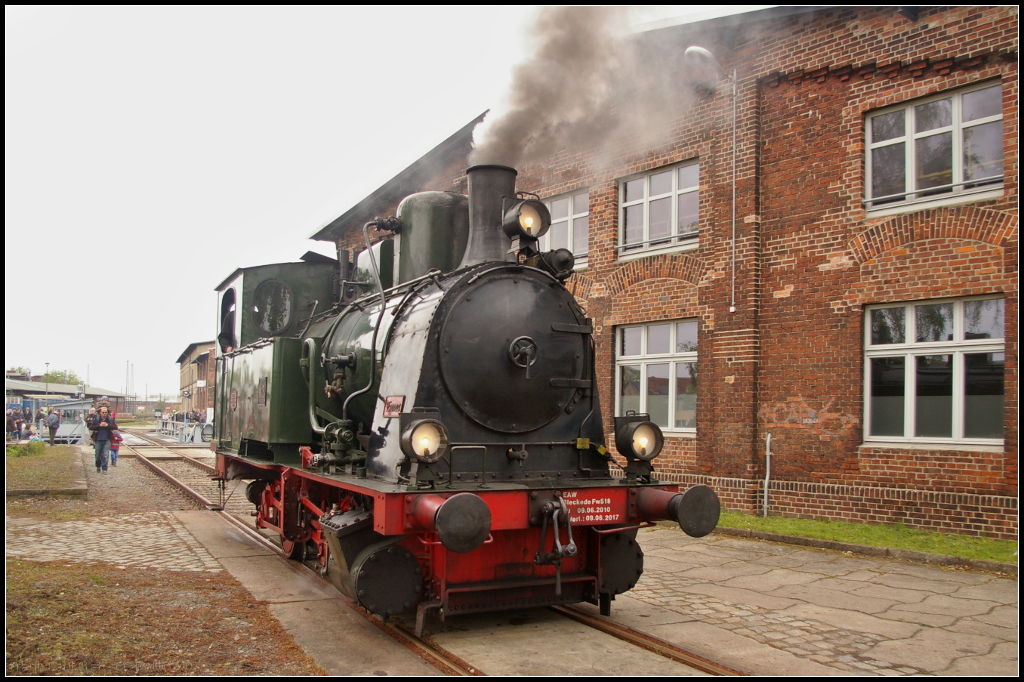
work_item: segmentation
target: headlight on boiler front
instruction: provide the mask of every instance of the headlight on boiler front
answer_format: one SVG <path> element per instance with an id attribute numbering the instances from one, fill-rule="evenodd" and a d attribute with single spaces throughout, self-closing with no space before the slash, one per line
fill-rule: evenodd
<path id="1" fill-rule="evenodd" d="M 663 446 L 663 435 L 659 426 L 648 419 L 646 415 L 633 415 L 626 417 L 616 418 L 616 446 L 619 452 L 629 459 L 652 460 L 660 454 Z"/>
<path id="2" fill-rule="evenodd" d="M 441 459 L 447 449 L 449 441 L 447 431 L 441 422 L 435 419 L 419 419 L 408 424 L 402 433 L 400 443 L 402 450 L 406 455 L 426 463 L 433 463 Z"/>
<path id="3" fill-rule="evenodd" d="M 513 239 L 518 238 L 538 239 L 545 234 L 550 226 L 550 214 L 546 206 L 541 201 L 529 200 L 518 200 L 507 210 L 503 219 L 503 228 L 507 236 Z"/>
<path id="4" fill-rule="evenodd" d="M 652 459 L 660 452 L 660 444 L 659 442 L 660 434 L 655 430 L 659 428 L 652 423 L 642 423 L 633 430 L 632 437 L 632 449 L 638 458 L 646 460 Z"/>

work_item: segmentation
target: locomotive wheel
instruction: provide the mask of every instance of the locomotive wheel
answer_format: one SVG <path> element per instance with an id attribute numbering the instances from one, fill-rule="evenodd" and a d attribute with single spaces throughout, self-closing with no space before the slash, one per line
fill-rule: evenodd
<path id="1" fill-rule="evenodd" d="M 246 485 L 245 494 L 247 500 L 258 508 L 261 503 L 263 491 L 268 486 L 268 481 L 258 479 L 250 482 Z"/>
<path id="2" fill-rule="evenodd" d="M 303 560 L 305 555 L 305 542 L 297 542 L 287 539 L 283 536 L 280 536 L 283 556 L 291 560 Z"/>

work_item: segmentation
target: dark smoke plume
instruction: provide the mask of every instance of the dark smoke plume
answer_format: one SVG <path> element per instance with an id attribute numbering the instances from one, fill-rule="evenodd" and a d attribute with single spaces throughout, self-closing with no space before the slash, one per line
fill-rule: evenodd
<path id="1" fill-rule="evenodd" d="M 530 32 L 536 46 L 532 56 L 514 69 L 512 84 L 504 109 L 491 113 L 475 130 L 470 164 L 500 164 L 514 167 L 547 157 L 567 147 L 603 148 L 630 138 L 643 145 L 665 139 L 673 121 L 688 107 L 693 96 L 682 68 L 685 45 L 673 44 L 659 33 L 629 34 L 627 7 L 558 7 L 542 9 Z"/>

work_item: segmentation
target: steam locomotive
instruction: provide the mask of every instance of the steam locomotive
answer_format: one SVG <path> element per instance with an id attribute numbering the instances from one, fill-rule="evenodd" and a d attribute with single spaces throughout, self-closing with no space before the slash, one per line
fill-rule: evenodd
<path id="1" fill-rule="evenodd" d="M 435 610 L 442 619 L 454 614 L 587 601 L 609 614 L 611 599 L 633 587 L 643 571 L 643 554 L 636 541 L 637 529 L 661 519 L 675 519 L 686 533 L 699 537 L 715 529 L 720 503 L 711 488 L 695 485 L 682 494 L 655 479 L 653 463 L 663 447 L 662 431 L 643 413 L 614 418 L 615 446 L 626 461 L 623 478 L 612 477 L 596 385 L 593 324 L 564 285 L 573 272 L 573 254 L 563 249 L 541 253 L 538 242 L 551 223 L 545 204 L 515 189 L 516 170 L 489 164 L 468 169 L 468 195 L 428 191 L 404 198 L 394 218 L 373 220 L 362 228 L 367 248 L 349 257 L 238 269 L 219 286 L 218 371 L 214 440 L 219 478 L 228 481 L 247 480 L 246 496 L 256 507 L 256 525 L 280 536 L 283 552 L 290 558 L 311 563 L 343 593 L 381 618 L 416 611 L 416 630 L 421 634 L 426 614 Z M 389 236 L 371 244 L 370 230 Z"/>

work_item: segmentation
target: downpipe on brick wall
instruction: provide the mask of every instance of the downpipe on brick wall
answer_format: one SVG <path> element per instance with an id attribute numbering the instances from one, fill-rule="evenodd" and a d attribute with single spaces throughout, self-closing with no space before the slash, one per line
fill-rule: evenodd
<path id="1" fill-rule="evenodd" d="M 770 466 L 771 462 L 771 443 L 772 437 L 769 432 L 766 437 L 766 472 L 764 481 L 763 502 L 763 517 L 768 518 L 769 500 Z"/>
<path id="2" fill-rule="evenodd" d="M 684 53 L 684 58 L 694 62 L 708 62 L 712 64 L 724 75 L 730 80 L 731 86 L 732 110 L 732 204 L 731 227 L 732 234 L 731 255 L 731 292 L 729 313 L 737 312 L 736 301 L 736 253 L 737 247 L 736 240 L 737 180 L 736 176 L 737 172 L 737 75 L 736 68 L 730 73 L 724 69 L 711 52 L 702 47 L 696 46 L 690 46 Z"/>
<path id="3" fill-rule="evenodd" d="M 737 153 L 737 74 L 735 69 L 731 73 L 732 95 L 732 214 L 731 218 L 732 222 L 731 287 L 731 298 L 730 313 L 736 313 L 736 251 L 737 247 L 736 240 L 736 199 L 737 181 L 736 175 Z"/>

